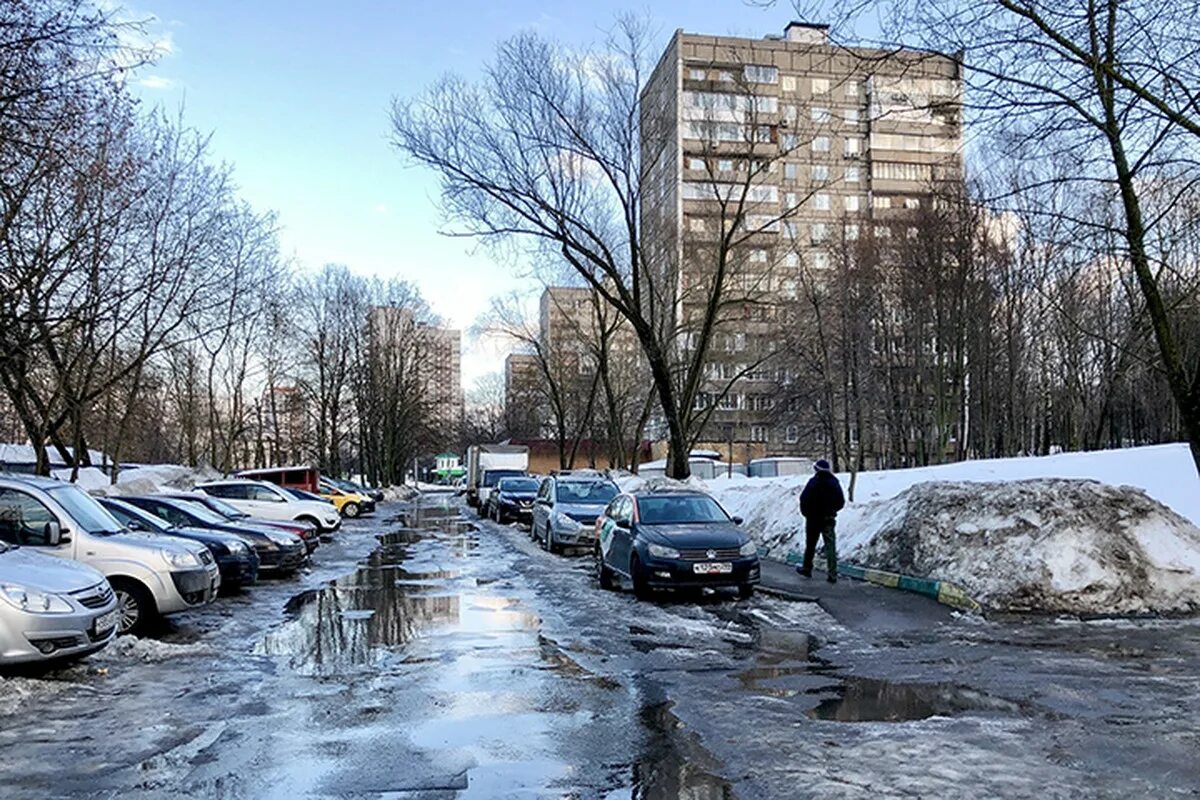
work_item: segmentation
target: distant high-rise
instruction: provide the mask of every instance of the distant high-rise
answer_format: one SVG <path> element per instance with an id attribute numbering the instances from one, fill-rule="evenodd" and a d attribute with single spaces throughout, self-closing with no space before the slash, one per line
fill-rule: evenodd
<path id="1" fill-rule="evenodd" d="M 788 316 L 780 311 L 828 271 L 836 250 L 869 235 L 879 239 L 907 234 L 915 211 L 931 203 L 940 191 L 962 181 L 961 75 L 954 59 L 918 51 L 851 48 L 829 43 L 827 26 L 791 23 L 783 35 L 758 39 L 696 35 L 677 31 L 649 79 L 641 99 L 643 186 L 641 214 L 643 242 L 650 282 L 672 305 L 682 349 L 693 346 L 687 326 L 704 310 L 719 242 L 735 225 L 748 232 L 733 254 L 727 285 L 747 302 L 727 305 L 706 366 L 706 385 L 698 403 L 715 403 L 705 440 L 748 442 L 757 453 L 794 451 L 800 438 L 795 425 L 783 424 L 775 406 L 783 373 L 769 362 L 756 366 L 759 354 L 776 345 Z M 729 394 L 718 394 L 735 378 Z"/>

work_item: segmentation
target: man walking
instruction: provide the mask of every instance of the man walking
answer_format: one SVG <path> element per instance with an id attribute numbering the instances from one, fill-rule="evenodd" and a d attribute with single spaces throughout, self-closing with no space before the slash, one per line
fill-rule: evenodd
<path id="1" fill-rule="evenodd" d="M 818 539 L 823 539 L 827 563 L 827 579 L 831 584 L 837 581 L 836 529 L 836 514 L 845 506 L 845 500 L 842 489 L 827 460 L 821 459 L 814 463 L 815 474 L 807 483 L 800 497 L 800 510 L 806 522 L 806 543 L 803 564 L 796 570 L 805 577 L 811 577 L 814 553 Z"/>

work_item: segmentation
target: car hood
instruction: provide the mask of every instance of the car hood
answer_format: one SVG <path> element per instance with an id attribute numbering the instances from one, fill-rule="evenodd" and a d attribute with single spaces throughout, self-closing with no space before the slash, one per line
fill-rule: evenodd
<path id="1" fill-rule="evenodd" d="M 748 537 L 731 523 L 710 523 L 712 524 L 639 525 L 639 530 L 647 540 L 677 548 L 695 549 L 704 548 L 738 548 L 747 541 Z"/>
<path id="2" fill-rule="evenodd" d="M 590 516 L 597 517 L 601 515 L 607 503 L 590 504 L 576 503 L 560 503 L 555 506 L 557 512 L 571 516 Z"/>
<path id="3" fill-rule="evenodd" d="M 63 593 L 88 588 L 104 580 L 104 576 L 94 569 L 83 564 L 23 548 L 14 548 L 0 554 L 0 583 L 13 583 L 46 592 Z"/>
<path id="4" fill-rule="evenodd" d="M 307 500 L 296 500 L 291 501 L 287 504 L 289 509 L 296 512 L 305 511 L 319 515 L 325 518 L 338 515 L 337 509 L 332 503 Z"/>
<path id="5" fill-rule="evenodd" d="M 127 531 L 122 533 L 105 536 L 105 541 L 129 545 L 141 548 L 150 548 L 165 549 L 181 553 L 190 553 L 196 556 L 208 549 L 202 544 L 166 534 Z"/>
<path id="6" fill-rule="evenodd" d="M 165 535 L 184 537 L 198 541 L 222 544 L 226 544 L 233 541 L 240 541 L 236 535 L 215 529 L 192 527 L 169 528 Z"/>
<path id="7" fill-rule="evenodd" d="M 501 497 L 519 501 L 530 501 L 534 500 L 536 496 L 536 492 L 511 492 L 501 491 L 499 493 Z"/>

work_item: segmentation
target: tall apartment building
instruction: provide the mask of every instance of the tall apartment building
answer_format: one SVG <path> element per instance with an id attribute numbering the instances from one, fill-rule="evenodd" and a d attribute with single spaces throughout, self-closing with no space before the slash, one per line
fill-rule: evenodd
<path id="1" fill-rule="evenodd" d="M 375 347 L 388 343 L 399 350 L 392 356 L 396 361 L 394 368 L 400 370 L 415 369 L 430 409 L 430 422 L 437 434 L 451 441 L 456 440 L 461 431 L 464 418 L 465 404 L 461 373 L 461 331 L 432 325 L 417 320 L 408 308 L 377 305 L 370 310 L 370 333 L 381 340 Z"/>
<path id="2" fill-rule="evenodd" d="M 542 395 L 539 388 L 543 379 L 536 355 L 525 353 L 509 353 L 505 360 L 505 424 L 511 437 L 522 439 L 542 438 L 546 423 Z"/>
<path id="3" fill-rule="evenodd" d="M 878 238 L 904 235 L 906 222 L 944 186 L 962 181 L 961 75 L 953 59 L 921 52 L 849 48 L 830 43 L 826 26 L 791 23 L 783 35 L 756 39 L 675 33 L 648 81 L 641 98 L 642 158 L 648 179 L 642 197 L 641 220 L 649 273 L 660 290 L 659 301 L 671 301 L 681 349 L 695 346 L 689 326 L 706 304 L 720 250 L 725 256 L 727 299 L 740 300 L 724 307 L 706 372 L 706 391 L 696 404 L 716 405 L 705 438 L 714 444 L 730 441 L 745 443 L 744 456 L 796 452 L 799 436 L 795 425 L 781 425 L 775 404 L 782 373 L 771 361 L 755 366 L 760 356 L 778 345 L 785 307 L 828 270 L 836 250 L 869 234 Z M 721 244 L 732 230 L 739 237 L 736 248 Z M 718 400 L 728 381 L 737 379 L 730 392 Z"/>

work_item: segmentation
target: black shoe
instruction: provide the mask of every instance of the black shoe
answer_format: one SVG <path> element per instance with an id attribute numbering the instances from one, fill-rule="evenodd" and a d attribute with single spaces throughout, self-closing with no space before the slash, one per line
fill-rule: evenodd
<path id="1" fill-rule="evenodd" d="M 833 583 L 837 583 L 837 577 L 833 575 L 829 575 L 826 580 L 830 583 L 833 584 Z"/>
<path id="2" fill-rule="evenodd" d="M 802 568 L 804 567 L 797 567 L 796 572 L 800 575 L 806 578 L 811 578 L 812 576 L 811 570 L 807 571 Z"/>

